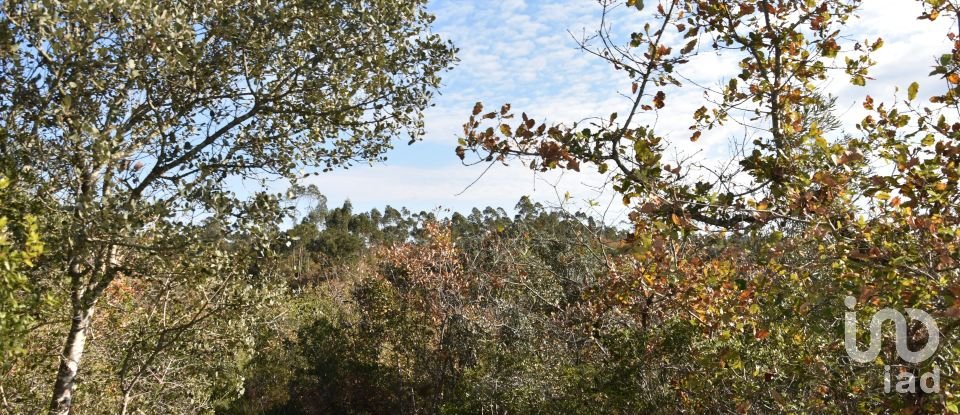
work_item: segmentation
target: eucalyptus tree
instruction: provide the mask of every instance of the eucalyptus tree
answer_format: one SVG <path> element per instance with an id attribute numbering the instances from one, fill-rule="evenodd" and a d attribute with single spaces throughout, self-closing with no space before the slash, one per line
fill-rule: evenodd
<path id="1" fill-rule="evenodd" d="M 188 252 L 189 245 L 209 243 L 202 232 L 185 231 L 204 221 L 206 227 L 247 236 L 251 241 L 268 236 L 269 225 L 280 217 L 279 196 L 259 193 L 248 201 L 230 185 L 263 178 L 298 180 L 307 172 L 326 171 L 361 161 L 380 161 L 394 138 L 403 134 L 412 141 L 423 133 L 422 115 L 440 81 L 440 74 L 454 62 L 454 48 L 429 29 L 434 18 L 425 11 L 423 0 L 298 0 L 287 2 L 224 0 L 196 2 L 166 0 L 3 1 L 0 22 L 0 149 L 4 173 L 44 208 L 43 225 L 52 242 L 41 272 L 63 278 L 69 298 L 70 319 L 52 392 L 50 413 L 69 413 L 84 349 L 98 303 L 115 280 L 147 278 L 138 262 L 170 252 Z M 181 255 L 182 261 L 206 262 L 203 256 Z"/>

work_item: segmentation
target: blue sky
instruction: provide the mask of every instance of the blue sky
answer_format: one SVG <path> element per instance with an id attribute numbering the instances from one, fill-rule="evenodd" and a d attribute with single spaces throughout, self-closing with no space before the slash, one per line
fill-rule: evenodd
<path id="1" fill-rule="evenodd" d="M 629 91 L 630 79 L 598 59 L 582 54 L 568 31 L 578 34 L 595 29 L 601 8 L 596 0 L 436 0 L 428 7 L 437 17 L 433 30 L 457 44 L 461 63 L 445 76 L 441 94 L 426 115 L 427 134 L 423 141 L 410 146 L 399 140 L 386 163 L 327 173 L 311 179 L 335 206 L 348 197 L 358 210 L 387 205 L 404 206 L 417 210 L 449 209 L 463 211 L 475 206 L 512 207 L 522 195 L 531 195 L 535 200 L 554 205 L 564 200 L 567 192 L 573 197 L 566 203 L 583 206 L 586 200 L 597 200 L 602 210 L 611 205 L 607 220 L 615 221 L 624 212 L 602 177 L 589 166 L 581 173 L 563 172 L 535 173 L 517 164 L 495 167 L 475 185 L 461 192 L 481 174 L 482 167 L 464 168 L 453 153 L 459 131 L 476 100 L 496 107 L 506 102 L 540 120 L 567 122 L 628 110 L 628 99 L 620 94 Z M 935 56 L 950 50 L 944 38 L 949 22 L 926 23 L 915 20 L 921 10 L 918 2 L 910 0 L 866 1 L 858 19 L 850 23 L 850 33 L 856 40 L 885 38 L 885 46 L 874 56 L 879 63 L 872 72 L 878 80 L 860 88 L 839 77 L 820 86 L 839 97 L 840 114 L 849 128 L 864 116 L 860 101 L 867 93 L 880 101 L 893 99 L 896 85 L 904 88 L 912 81 L 924 79 Z M 657 119 L 649 119 L 672 144 L 672 154 L 698 157 L 706 161 L 723 158 L 730 138 L 744 133 L 730 128 L 705 134 L 697 143 L 690 143 L 688 127 L 693 110 L 704 104 L 700 91 L 693 89 L 668 95 L 668 105 Z M 723 84 L 736 73 L 736 57 L 706 52 L 686 67 L 684 75 L 707 85 Z M 643 16 L 622 8 L 614 20 L 615 30 L 625 34 L 643 25 Z M 936 80 L 921 81 L 921 97 L 925 89 L 933 92 Z M 647 0 L 650 9 L 655 2 Z"/>

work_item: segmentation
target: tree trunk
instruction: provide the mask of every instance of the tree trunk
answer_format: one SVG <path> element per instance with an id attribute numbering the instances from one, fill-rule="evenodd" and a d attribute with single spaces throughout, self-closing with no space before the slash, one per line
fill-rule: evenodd
<path id="1" fill-rule="evenodd" d="M 75 385 L 75 381 L 84 349 L 88 332 L 94 311 L 94 306 L 80 307 L 75 311 L 69 333 L 61 354 L 58 373 L 54 387 L 50 410 L 50 415 L 67 415 L 71 413 L 72 403 L 72 395 Z"/>
<path id="2" fill-rule="evenodd" d="M 122 406 L 120 411 L 120 415 L 127 415 L 129 406 L 132 400 L 132 398 L 130 394 L 130 391 L 126 391 L 122 399 Z"/>

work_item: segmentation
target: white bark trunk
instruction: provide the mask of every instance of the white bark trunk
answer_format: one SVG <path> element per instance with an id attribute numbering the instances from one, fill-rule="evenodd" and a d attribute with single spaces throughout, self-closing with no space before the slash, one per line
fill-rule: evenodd
<path id="1" fill-rule="evenodd" d="M 50 415 L 69 415 L 72 411 L 72 395 L 75 388 L 75 382 L 90 326 L 94 310 L 93 306 L 86 309 L 76 310 L 67 339 L 62 350 L 57 378 L 54 387 L 50 410 Z"/>

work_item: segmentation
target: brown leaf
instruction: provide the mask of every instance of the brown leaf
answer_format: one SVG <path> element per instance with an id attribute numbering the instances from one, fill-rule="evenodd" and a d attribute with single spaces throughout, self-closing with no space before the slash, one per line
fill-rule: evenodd
<path id="1" fill-rule="evenodd" d="M 770 333 L 768 330 L 762 329 L 756 332 L 755 336 L 757 340 L 763 340 L 769 337 Z"/>
<path id="2" fill-rule="evenodd" d="M 657 109 L 662 109 L 665 105 L 665 93 L 662 91 L 658 91 L 653 100 L 654 104 Z"/>

